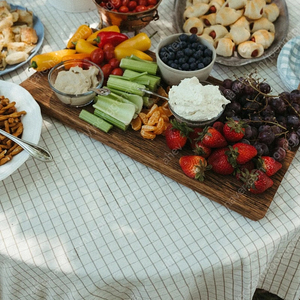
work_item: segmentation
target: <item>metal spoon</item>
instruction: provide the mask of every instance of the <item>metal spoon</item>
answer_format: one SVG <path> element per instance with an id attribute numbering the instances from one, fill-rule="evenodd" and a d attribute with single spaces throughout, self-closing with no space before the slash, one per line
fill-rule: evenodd
<path id="1" fill-rule="evenodd" d="M 0 133 L 16 143 L 24 149 L 30 155 L 35 158 L 42 161 L 47 162 L 52 161 L 53 159 L 51 154 L 46 150 L 34 144 L 27 141 L 25 141 L 19 138 L 12 135 L 1 129 L 0 128 Z"/>
<path id="2" fill-rule="evenodd" d="M 169 98 L 163 96 L 158 94 L 142 88 L 137 88 L 141 91 L 142 91 L 147 94 L 153 95 L 155 96 L 163 99 L 169 101 Z"/>
<path id="3" fill-rule="evenodd" d="M 104 87 L 105 88 L 94 88 L 93 87 L 89 88 L 90 91 L 94 91 L 96 94 L 101 95 L 109 95 L 111 92 L 109 89 Z"/>

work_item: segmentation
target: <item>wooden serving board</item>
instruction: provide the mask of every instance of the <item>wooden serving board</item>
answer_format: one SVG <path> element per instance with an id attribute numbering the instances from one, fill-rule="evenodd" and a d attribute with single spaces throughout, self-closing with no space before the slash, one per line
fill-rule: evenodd
<path id="1" fill-rule="evenodd" d="M 117 128 L 113 128 L 109 133 L 105 133 L 81 120 L 78 116 L 81 109 L 63 105 L 57 98 L 49 86 L 47 79 L 47 73 L 41 73 L 37 72 L 20 84 L 21 86 L 30 92 L 40 106 L 43 113 L 60 121 L 66 125 L 87 135 L 121 152 L 135 160 L 158 171 L 163 174 L 201 194 L 252 220 L 257 221 L 264 217 L 285 174 L 291 162 L 295 155 L 295 152 L 288 151 L 286 159 L 284 160 L 282 169 L 273 176 L 274 184 L 272 187 L 262 194 L 258 195 L 251 194 L 245 190 L 241 182 L 237 181 L 233 176 L 224 176 L 218 175 L 210 171 L 206 172 L 206 179 L 203 183 L 185 176 L 180 167 L 178 161 L 181 156 L 193 154 L 192 150 L 172 151 L 167 147 L 163 136 L 158 136 L 153 140 L 146 140 L 142 138 L 139 132 L 135 132 L 130 128 L 125 132 Z M 216 79 L 209 76 L 208 81 L 214 84 L 221 83 Z M 84 108 L 93 112 L 92 104 Z"/>

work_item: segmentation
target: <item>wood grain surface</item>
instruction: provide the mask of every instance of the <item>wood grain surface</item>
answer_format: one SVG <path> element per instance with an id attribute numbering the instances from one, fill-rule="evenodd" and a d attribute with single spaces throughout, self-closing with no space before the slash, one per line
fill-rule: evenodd
<path id="1" fill-rule="evenodd" d="M 130 128 L 125 132 L 117 128 L 113 128 L 109 133 L 105 133 L 81 120 L 78 116 L 81 109 L 63 105 L 57 98 L 49 86 L 47 79 L 47 72 L 43 73 L 37 72 L 20 84 L 23 87 L 30 92 L 40 106 L 43 113 L 58 120 L 64 124 L 93 138 L 145 165 L 156 170 L 181 184 L 186 186 L 206 197 L 223 205 L 229 209 L 234 211 L 252 220 L 256 221 L 262 219 L 265 215 L 284 176 L 296 152 L 288 151 L 287 156 L 280 171 L 272 177 L 274 185 L 264 193 L 259 195 L 254 195 L 245 190 L 243 184 L 235 179 L 233 176 L 223 176 L 215 174 L 212 171 L 206 172 L 206 180 L 202 183 L 189 178 L 183 174 L 178 162 L 180 157 L 184 155 L 192 154 L 191 150 L 185 149 L 178 151 L 172 151 L 167 147 L 163 136 L 159 136 L 152 140 L 146 140 L 142 138 L 139 132 L 135 132 Z M 221 83 L 216 79 L 209 76 L 208 81 L 214 84 Z M 92 104 L 84 108 L 93 112 Z"/>

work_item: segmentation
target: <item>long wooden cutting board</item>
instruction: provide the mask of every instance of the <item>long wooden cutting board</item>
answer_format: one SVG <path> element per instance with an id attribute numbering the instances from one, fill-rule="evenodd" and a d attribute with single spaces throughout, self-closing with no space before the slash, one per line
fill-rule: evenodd
<path id="1" fill-rule="evenodd" d="M 274 185 L 264 193 L 259 195 L 254 195 L 249 193 L 245 190 L 243 185 L 232 176 L 221 176 L 213 173 L 212 171 L 206 172 L 206 180 L 202 183 L 189 178 L 183 174 L 178 162 L 179 158 L 183 155 L 193 154 L 190 150 L 172 151 L 167 147 L 163 136 L 159 136 L 152 140 L 146 140 L 142 138 L 139 132 L 135 132 L 130 128 L 125 132 L 114 127 L 109 133 L 105 133 L 79 119 L 80 108 L 72 108 L 61 103 L 48 85 L 47 77 L 47 73 L 39 73 L 37 72 L 20 84 L 21 86 L 28 90 L 40 106 L 43 113 L 58 120 L 64 124 L 89 136 L 121 152 L 135 160 L 158 171 L 163 174 L 201 194 L 252 220 L 257 221 L 264 217 L 285 174 L 296 152 L 289 151 L 280 171 L 271 178 L 274 180 Z M 220 83 L 216 78 L 209 77 L 208 81 L 215 84 Z M 92 105 L 84 108 L 93 112 Z"/>

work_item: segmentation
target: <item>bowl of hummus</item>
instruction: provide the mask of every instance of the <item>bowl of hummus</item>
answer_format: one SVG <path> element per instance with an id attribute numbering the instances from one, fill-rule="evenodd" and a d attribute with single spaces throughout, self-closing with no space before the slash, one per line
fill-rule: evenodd
<path id="1" fill-rule="evenodd" d="M 95 92 L 88 90 L 91 88 L 98 88 L 102 87 L 104 79 L 103 73 L 100 67 L 92 62 L 87 60 L 73 59 L 71 60 L 63 61 L 52 68 L 48 75 L 48 79 L 49 85 L 60 101 L 67 105 L 78 107 L 82 107 L 92 103 L 96 94 Z"/>
<path id="2" fill-rule="evenodd" d="M 217 120 L 222 114 L 226 105 L 231 102 L 224 97 L 218 87 L 207 82 L 200 82 L 197 77 L 183 79 L 178 85 L 173 85 L 170 90 L 168 95 L 169 97 L 169 107 L 174 116 L 178 121 L 186 123 L 189 127 L 203 127 L 211 124 Z"/>

